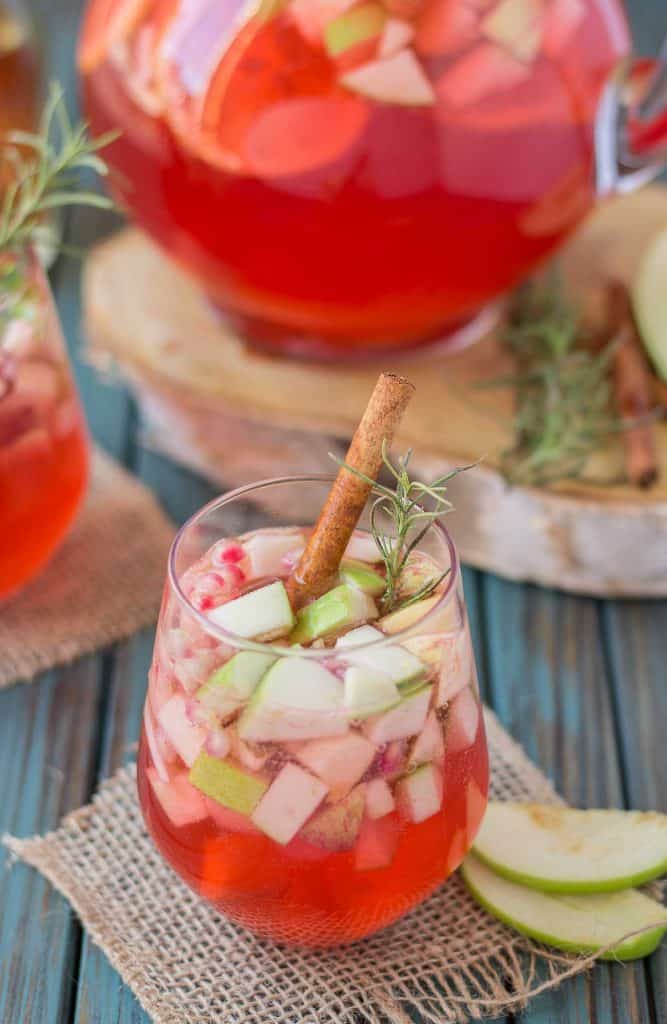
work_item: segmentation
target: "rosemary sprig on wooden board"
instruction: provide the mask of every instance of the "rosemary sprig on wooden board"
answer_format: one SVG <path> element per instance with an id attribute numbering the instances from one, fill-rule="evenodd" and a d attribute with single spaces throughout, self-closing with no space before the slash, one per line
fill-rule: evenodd
<path id="1" fill-rule="evenodd" d="M 376 498 L 371 508 L 369 528 L 381 555 L 385 568 L 386 588 L 379 600 L 383 614 L 406 607 L 432 594 L 448 574 L 450 569 L 431 579 L 403 601 L 399 601 L 399 587 L 401 576 L 411 555 L 436 519 L 454 509 L 446 496 L 447 482 L 470 466 L 460 467 L 440 477 L 429 485 L 412 479 L 408 471 L 411 449 L 394 464 L 389 456 L 386 441 L 382 444 L 383 464 L 396 482 L 393 489 L 368 477 L 333 454 L 331 458 L 349 471 L 372 485 L 372 492 Z M 381 515 L 388 519 L 388 528 L 380 525 Z"/>
<path id="2" fill-rule="evenodd" d="M 614 408 L 610 373 L 614 350 L 613 341 L 597 352 L 588 347 L 584 331 L 574 310 L 566 300 L 558 280 L 554 277 L 542 284 L 531 283 L 520 288 L 512 305 L 503 340 L 517 362 L 517 373 L 485 382 L 481 387 L 510 387 L 515 391 L 514 443 L 502 453 L 500 469 L 511 484 L 542 486 L 562 480 L 582 477 L 589 457 L 624 426 Z"/>
<path id="3" fill-rule="evenodd" d="M 0 205 L 0 253 L 18 250 L 39 236 L 43 215 L 49 211 L 66 206 L 83 204 L 100 208 L 109 208 L 114 204 L 106 197 L 78 187 L 78 173 L 85 169 L 91 170 L 104 177 L 108 173 L 107 164 L 96 154 L 115 137 L 117 133 L 109 133 L 94 140 L 89 139 L 85 123 L 73 124 L 68 115 L 62 90 L 58 85 L 52 85 L 42 117 L 39 132 L 35 134 L 19 131 L 9 134 L 0 155 L 13 165 L 14 174 Z"/>

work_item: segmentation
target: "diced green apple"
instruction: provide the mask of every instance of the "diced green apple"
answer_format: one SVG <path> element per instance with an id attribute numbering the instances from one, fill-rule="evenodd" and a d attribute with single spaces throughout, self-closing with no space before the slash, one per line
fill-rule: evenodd
<path id="1" fill-rule="evenodd" d="M 378 56 L 381 58 L 390 57 L 402 50 L 412 42 L 415 34 L 414 26 L 408 22 L 397 18 L 388 18 L 384 26 L 378 49 Z"/>
<path id="2" fill-rule="evenodd" d="M 366 736 L 377 745 L 414 736 L 422 730 L 426 719 L 433 690 L 433 685 L 428 685 L 406 696 L 392 709 L 379 715 L 372 716 L 364 721 L 362 728 Z"/>
<path id="3" fill-rule="evenodd" d="M 206 740 L 206 730 L 200 726 L 191 723 L 187 714 L 187 703 L 183 696 L 177 694 L 169 699 L 160 709 L 157 716 L 159 724 L 182 760 L 189 766 L 194 763 Z"/>
<path id="4" fill-rule="evenodd" d="M 360 646 L 369 644 L 384 639 L 384 634 L 378 629 L 369 625 L 364 625 L 348 631 L 336 641 L 336 648 L 343 648 Z"/>
<path id="5" fill-rule="evenodd" d="M 248 639 L 274 639 L 286 635 L 294 626 L 294 617 L 284 584 L 279 580 L 273 583 L 243 595 L 220 606 L 207 613 L 209 619 L 222 628 L 238 636 Z"/>
<path id="6" fill-rule="evenodd" d="M 341 84 L 349 90 L 379 102 L 407 106 L 432 106 L 435 102 L 435 93 L 430 82 L 414 54 L 406 49 L 388 58 L 369 62 L 345 73 L 340 78 Z"/>
<path id="7" fill-rule="evenodd" d="M 243 546 L 249 560 L 249 568 L 251 578 L 278 576 L 285 576 L 287 569 L 283 560 L 285 556 L 294 552 L 304 546 L 304 538 L 302 532 L 291 530 L 274 530 L 255 533 L 243 542 Z"/>
<path id="8" fill-rule="evenodd" d="M 615 891 L 642 884 L 667 873 L 667 815 L 651 812 L 604 810 L 579 810 L 567 807 L 490 801 L 474 846 L 475 853 L 496 872 L 520 884 L 545 891 L 590 893 Z"/>
<path id="9" fill-rule="evenodd" d="M 153 768 L 149 768 L 147 774 L 153 792 L 162 809 L 174 826 L 178 828 L 193 824 L 206 818 L 208 814 L 203 797 L 189 782 L 186 773 L 178 774 L 172 777 L 170 781 L 165 781 L 159 777 Z"/>
<path id="10" fill-rule="evenodd" d="M 377 618 L 378 612 L 375 603 L 371 597 L 359 590 L 346 584 L 334 588 L 300 610 L 297 616 L 296 624 L 289 638 L 291 644 L 311 642 L 318 638 L 330 635 L 363 621 Z"/>
<path id="11" fill-rule="evenodd" d="M 386 13 L 381 4 L 370 0 L 343 13 L 329 22 L 324 31 L 325 47 L 330 56 L 335 58 L 344 53 L 348 50 L 381 35 L 386 19 Z"/>
<path id="12" fill-rule="evenodd" d="M 327 787 L 323 782 L 293 763 L 288 763 L 281 770 L 258 804 L 251 816 L 254 824 L 278 843 L 285 846 L 296 835 L 327 795 Z"/>
<path id="13" fill-rule="evenodd" d="M 540 47 L 543 25 L 543 9 L 542 0 L 500 0 L 490 13 L 483 18 L 481 25 L 482 34 L 488 39 L 497 44 L 518 60 L 529 64 L 536 56 Z"/>
<path id="14" fill-rule="evenodd" d="M 359 781 L 368 769 L 376 756 L 376 746 L 358 732 L 351 732 L 346 735 L 332 738 L 312 740 L 300 748 L 297 756 L 302 765 L 322 780 L 330 791 L 332 799 L 338 799 L 348 793 Z"/>
<path id="15" fill-rule="evenodd" d="M 276 660 L 276 656 L 250 651 L 241 651 L 213 673 L 207 681 L 196 693 L 196 697 L 202 705 L 212 711 L 223 720 L 237 712 L 250 697 L 261 679 Z"/>
<path id="16" fill-rule="evenodd" d="M 285 657 L 276 662 L 264 677 L 238 721 L 238 733 L 241 740 L 260 742 L 304 740 L 344 734 L 348 729 L 348 721 L 343 709 L 343 684 L 337 677 L 313 660 L 295 657 Z"/>
<path id="17" fill-rule="evenodd" d="M 344 652 L 345 659 L 353 664 L 367 667 L 388 677 L 400 688 L 414 683 L 425 675 L 425 666 L 416 656 L 402 646 L 391 645 L 355 651 L 356 648 L 372 643 L 383 638 L 383 634 L 372 627 L 362 627 L 346 634 L 337 641 L 336 649 Z"/>
<path id="18" fill-rule="evenodd" d="M 602 958 L 612 960 L 631 960 L 646 956 L 654 951 L 667 930 L 667 909 L 634 889 L 611 893 L 553 895 L 537 891 L 508 880 L 495 873 L 476 856 L 469 854 L 462 866 L 462 876 L 472 895 L 480 905 L 496 918 L 522 934 L 568 952 L 583 954 L 602 953 Z"/>
<path id="19" fill-rule="evenodd" d="M 376 542 L 371 534 L 361 531 L 355 531 L 349 541 L 345 553 L 345 557 L 353 560 L 376 564 L 382 561 L 382 556 Z"/>
<path id="20" fill-rule="evenodd" d="M 430 762 L 438 763 L 442 761 L 445 751 L 442 725 L 435 712 L 431 711 L 428 715 L 424 727 L 413 743 L 408 755 L 408 763 L 412 766 L 416 766 Z"/>
<path id="21" fill-rule="evenodd" d="M 450 706 L 447 718 L 446 747 L 449 754 L 459 753 L 468 748 L 474 743 L 478 731 L 481 714 L 478 699 L 469 685 L 460 692 L 452 702 Z"/>
<path id="22" fill-rule="evenodd" d="M 667 382 L 667 229 L 657 234 L 642 256 L 632 293 L 634 310 L 644 344 L 659 377 Z"/>
<path id="23" fill-rule="evenodd" d="M 351 560 L 344 560 L 341 565 L 340 572 L 341 579 L 344 583 L 356 588 L 373 597 L 377 597 L 384 592 L 386 584 L 385 578 L 364 563 Z"/>
<path id="24" fill-rule="evenodd" d="M 376 820 L 364 818 L 355 850 L 355 868 L 360 871 L 381 869 L 390 866 L 394 859 L 400 838 L 400 823 L 396 814 L 390 814 Z"/>
<path id="25" fill-rule="evenodd" d="M 401 815 L 416 824 L 428 819 L 438 812 L 442 806 L 443 792 L 443 785 L 442 774 L 439 768 L 432 764 L 425 764 L 398 780 L 395 791 L 398 810 Z"/>
<path id="26" fill-rule="evenodd" d="M 415 602 L 411 605 L 388 614 L 377 622 L 385 635 L 393 635 L 408 629 L 418 622 L 436 606 L 440 599 L 438 595 Z"/>
<path id="27" fill-rule="evenodd" d="M 366 803 L 365 807 L 368 818 L 372 820 L 379 819 L 392 812 L 395 808 L 395 800 L 391 789 L 384 779 L 377 778 L 370 781 L 366 787 Z"/>
<path id="28" fill-rule="evenodd" d="M 395 683 L 383 673 L 371 668 L 363 666 L 352 666 L 346 670 L 344 685 L 344 707 L 350 719 L 361 720 L 388 710 L 398 704 L 401 699 L 401 695 Z"/>
<path id="29" fill-rule="evenodd" d="M 205 795 L 237 813 L 249 816 L 255 808 L 268 787 L 266 780 L 239 768 L 231 762 L 213 757 L 202 751 L 190 770 L 189 779 L 193 786 Z"/>
<path id="30" fill-rule="evenodd" d="M 334 852 L 340 852 L 352 849 L 357 841 L 363 818 L 365 802 L 365 785 L 361 784 L 348 793 L 346 797 L 316 813 L 301 830 L 301 837 L 313 844 Z"/>

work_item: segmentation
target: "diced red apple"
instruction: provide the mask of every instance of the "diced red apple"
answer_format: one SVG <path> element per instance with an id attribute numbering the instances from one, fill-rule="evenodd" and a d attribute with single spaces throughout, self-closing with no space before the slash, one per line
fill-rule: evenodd
<path id="1" fill-rule="evenodd" d="M 414 27 L 410 22 L 395 18 L 389 18 L 384 26 L 378 48 L 378 56 L 381 58 L 392 56 L 409 45 L 413 40 L 415 33 Z"/>
<path id="2" fill-rule="evenodd" d="M 435 93 L 429 80 L 414 54 L 409 50 L 403 50 L 393 56 L 380 60 L 373 61 L 345 73 L 340 78 L 341 84 L 351 91 L 378 102 L 406 106 L 432 106 L 435 102 Z"/>
<path id="3" fill-rule="evenodd" d="M 453 700 L 462 689 L 470 684 L 473 677 L 472 651 L 468 629 L 452 637 L 444 637 L 442 641 L 442 656 L 440 664 L 440 675 L 436 700 L 437 706 L 442 706 L 446 703 Z"/>
<path id="4" fill-rule="evenodd" d="M 531 73 L 530 67 L 510 54 L 494 43 L 482 41 L 449 66 L 438 81 L 436 89 L 439 100 L 447 106 L 456 109 L 469 107 L 504 90 L 508 90 L 527 80 Z"/>
<path id="5" fill-rule="evenodd" d="M 398 705 L 385 713 L 370 717 L 364 722 L 362 727 L 365 734 L 371 741 L 377 745 L 413 736 L 421 731 L 425 723 L 433 690 L 433 686 L 428 685 L 404 697 Z"/>
<path id="6" fill-rule="evenodd" d="M 243 542 L 249 565 L 250 576 L 255 578 L 266 577 L 285 576 L 284 556 L 303 546 L 303 534 L 299 531 L 268 531 L 256 533 Z"/>
<path id="7" fill-rule="evenodd" d="M 312 740 L 299 749 L 298 759 L 302 764 L 325 783 L 330 791 L 332 799 L 339 799 L 350 791 L 367 771 L 376 755 L 376 746 L 358 732 L 351 732 L 346 735 L 333 738 Z"/>
<path id="8" fill-rule="evenodd" d="M 260 801 L 251 816 L 255 825 L 277 843 L 285 846 L 296 835 L 327 795 L 327 787 L 323 782 L 293 763 L 288 763 L 282 769 Z"/>
<path id="9" fill-rule="evenodd" d="M 516 59 L 529 64 L 534 60 L 540 48 L 543 26 L 542 16 L 543 8 L 543 0 L 500 0 L 491 12 L 483 18 L 481 25 L 482 34 L 488 39 L 496 43 Z"/>
<path id="10" fill-rule="evenodd" d="M 430 711 L 423 729 L 414 742 L 408 756 L 408 763 L 412 766 L 416 766 L 430 762 L 438 763 L 442 761 L 445 751 L 444 740 L 442 726 L 435 711 Z"/>
<path id="11" fill-rule="evenodd" d="M 158 722 L 180 757 L 189 767 L 193 765 L 203 747 L 206 740 L 206 730 L 200 726 L 191 724 L 187 712 L 187 702 L 185 698 L 178 694 L 169 699 L 160 709 L 157 716 Z"/>
<path id="12" fill-rule="evenodd" d="M 467 749 L 473 744 L 476 738 L 480 720 L 480 708 L 478 700 L 471 687 L 467 687 L 458 694 L 451 705 L 447 719 L 446 742 L 447 754 L 455 754 Z"/>
<path id="13" fill-rule="evenodd" d="M 325 807 L 314 815 L 301 830 L 301 837 L 312 844 L 334 852 L 340 852 L 352 849 L 357 840 L 363 819 L 365 800 L 365 785 L 361 784 L 347 794 L 345 798 Z"/>
<path id="14" fill-rule="evenodd" d="M 148 768 L 147 775 L 154 794 L 163 811 L 175 827 L 179 828 L 199 822 L 208 816 L 208 812 L 202 796 L 189 782 L 186 773 L 177 774 L 168 782 L 163 781 L 153 768 Z"/>
<path id="15" fill-rule="evenodd" d="M 422 766 L 400 779 L 396 785 L 396 798 L 399 814 L 416 824 L 426 820 L 438 812 L 442 806 L 443 792 L 443 785 L 442 774 L 439 768 L 432 764 Z"/>
<path id="16" fill-rule="evenodd" d="M 394 859 L 400 838 L 400 822 L 396 814 L 390 814 L 376 820 L 365 819 L 362 824 L 358 840 L 355 849 L 355 868 L 360 871 L 381 869 L 390 866 Z"/>
<path id="17" fill-rule="evenodd" d="M 366 787 L 366 815 L 372 820 L 379 819 L 392 812 L 395 808 L 395 800 L 391 789 L 385 779 L 377 778 L 370 781 Z"/>
<path id="18" fill-rule="evenodd" d="M 465 0 L 439 0 L 428 4 L 418 20 L 415 41 L 415 48 L 419 53 L 429 57 L 445 56 L 458 51 L 469 45 L 476 39 L 479 29 L 479 11 Z"/>

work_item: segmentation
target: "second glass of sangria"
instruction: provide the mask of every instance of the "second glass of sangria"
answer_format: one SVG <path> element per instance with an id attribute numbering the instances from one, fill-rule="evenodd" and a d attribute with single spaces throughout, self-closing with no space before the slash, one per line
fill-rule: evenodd
<path id="1" fill-rule="evenodd" d="M 78 54 L 85 103 L 94 131 L 121 130 L 108 155 L 117 170 L 116 193 L 137 223 L 198 278 L 209 297 L 253 344 L 284 353 L 346 359 L 461 337 L 460 329 L 554 250 L 592 207 L 596 198 L 596 121 L 604 88 L 631 48 L 621 0 L 88 0 Z"/>
<path id="2" fill-rule="evenodd" d="M 187 522 L 174 541 L 149 680 L 138 766 L 139 797 L 150 835 L 167 861 L 200 896 L 243 926 L 278 941 L 319 948 L 354 941 L 386 926 L 425 898 L 458 867 L 472 843 L 485 810 L 489 782 L 486 742 L 458 561 L 451 540 L 438 521 L 430 524 L 410 555 L 388 606 L 383 603 L 387 580 L 367 509 L 350 541 L 337 575 L 325 592 L 294 612 L 286 585 L 313 528 L 297 511 L 290 527 L 267 526 L 238 536 L 238 511 L 247 501 L 297 510 L 321 506 L 331 484 L 327 478 L 300 478 L 269 481 L 239 489 L 211 503 Z"/>

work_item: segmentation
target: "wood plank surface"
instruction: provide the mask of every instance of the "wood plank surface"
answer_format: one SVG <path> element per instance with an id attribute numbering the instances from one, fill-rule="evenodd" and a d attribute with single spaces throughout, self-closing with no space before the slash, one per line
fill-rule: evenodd
<path id="1" fill-rule="evenodd" d="M 465 574 L 466 595 L 484 692 L 505 724 L 552 777 L 563 794 L 574 803 L 667 808 L 667 757 L 665 753 L 667 602 L 595 602 L 512 584 L 468 570 Z M 153 636 L 150 629 L 124 644 L 25 686 L 0 693 L 0 830 L 23 835 L 52 828 L 63 814 L 89 799 L 98 782 L 134 754 Z M 82 933 L 66 902 L 33 871 L 19 864 L 8 870 L 4 850 L 0 856 L 0 1024 L 147 1024 L 148 1019 L 104 957 Z M 580 978 L 537 1000 L 518 1019 L 524 1024 L 667 1024 L 667 950 L 634 966 L 600 965 L 589 978 Z M 173 518 L 181 522 L 213 493 L 209 485 L 146 449 L 128 394 L 77 363 L 77 375 L 95 438 L 152 486 Z M 36 0 L 52 72 L 66 82 L 74 103 L 73 42 L 80 0 Z M 52 278 L 72 351 L 77 350 L 79 329 L 78 264 L 61 261 Z M 631 11 L 645 48 L 654 50 L 667 22 L 662 4 L 633 0 Z M 109 229 L 109 218 L 80 212 L 67 225 L 68 240 L 80 244 Z"/>

